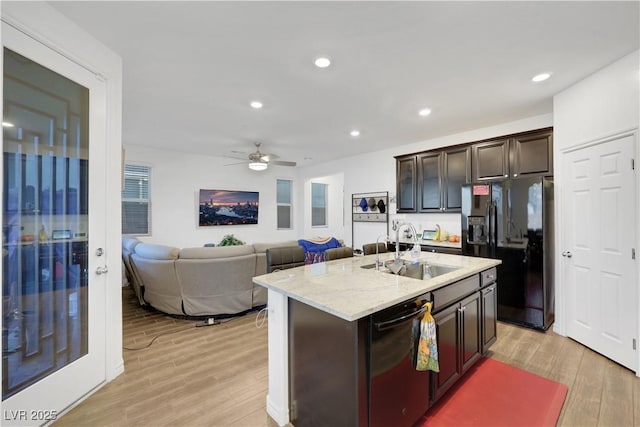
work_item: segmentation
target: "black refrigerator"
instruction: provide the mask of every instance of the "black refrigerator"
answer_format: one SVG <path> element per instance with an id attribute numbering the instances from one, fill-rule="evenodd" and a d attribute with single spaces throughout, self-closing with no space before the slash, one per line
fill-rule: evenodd
<path id="1" fill-rule="evenodd" d="M 463 255 L 501 259 L 502 263 L 497 267 L 498 319 L 504 321 L 542 330 L 547 330 L 554 320 L 554 303 L 553 182 L 551 177 L 536 178 L 522 178 L 491 182 L 467 184 L 462 186 L 462 212 L 461 219 Z"/>

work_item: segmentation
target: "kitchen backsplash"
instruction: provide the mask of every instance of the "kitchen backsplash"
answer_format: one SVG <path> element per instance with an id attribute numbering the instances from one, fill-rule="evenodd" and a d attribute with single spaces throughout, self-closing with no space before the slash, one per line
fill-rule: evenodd
<path id="1" fill-rule="evenodd" d="M 432 214 L 428 213 L 422 214 L 391 214 L 389 220 L 391 224 L 394 219 L 398 219 L 409 222 L 415 227 L 417 233 L 421 236 L 424 229 L 435 229 L 437 224 L 439 225 L 441 230 L 445 231 L 450 235 L 461 235 L 461 215 L 458 213 L 436 213 Z"/>

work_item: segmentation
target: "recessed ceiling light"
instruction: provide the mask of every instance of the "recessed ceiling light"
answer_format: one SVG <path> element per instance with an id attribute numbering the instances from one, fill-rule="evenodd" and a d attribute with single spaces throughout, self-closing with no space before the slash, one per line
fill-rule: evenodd
<path id="1" fill-rule="evenodd" d="M 431 113 L 431 109 L 425 108 L 423 109 L 422 109 L 417 113 L 421 116 L 425 117 L 430 115 Z"/>
<path id="2" fill-rule="evenodd" d="M 542 73 L 533 77 L 532 80 L 534 82 L 541 82 L 548 79 L 551 75 L 550 73 Z"/>
<path id="3" fill-rule="evenodd" d="M 331 60 L 327 57 L 317 57 L 314 62 L 317 67 L 320 68 L 326 68 L 330 66 L 331 62 Z"/>
<path id="4" fill-rule="evenodd" d="M 350 135 L 353 137 L 358 137 L 360 135 L 360 131 L 355 129 L 351 131 L 350 130 Z"/>
<path id="5" fill-rule="evenodd" d="M 252 101 L 250 104 L 251 107 L 255 109 L 259 109 L 263 107 L 263 106 L 262 102 L 258 101 Z"/>
<path id="6" fill-rule="evenodd" d="M 13 124 L 9 122 L 4 122 L 3 120 L 2 125 L 4 127 L 14 127 L 14 124 Z"/>

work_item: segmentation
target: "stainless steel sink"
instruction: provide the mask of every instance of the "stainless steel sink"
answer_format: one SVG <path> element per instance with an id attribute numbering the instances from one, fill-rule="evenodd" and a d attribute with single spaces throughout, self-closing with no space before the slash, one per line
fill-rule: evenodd
<path id="1" fill-rule="evenodd" d="M 391 274 L 395 274 L 421 280 L 426 280 L 458 270 L 460 268 L 441 265 L 436 265 L 423 262 L 414 262 L 403 260 L 399 263 L 395 263 L 391 260 L 385 262 L 384 265 L 380 266 L 380 271 Z M 375 268 L 375 263 L 361 266 L 361 268 L 370 269 Z"/>

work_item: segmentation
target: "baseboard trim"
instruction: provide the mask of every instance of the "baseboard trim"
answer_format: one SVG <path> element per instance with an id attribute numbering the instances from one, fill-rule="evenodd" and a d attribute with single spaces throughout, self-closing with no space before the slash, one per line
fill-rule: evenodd
<path id="1" fill-rule="evenodd" d="M 266 400 L 266 409 L 269 416 L 274 419 L 280 427 L 286 426 L 290 422 L 289 416 L 289 412 L 288 408 L 279 407 L 271 400 L 269 395 L 267 395 Z"/>

